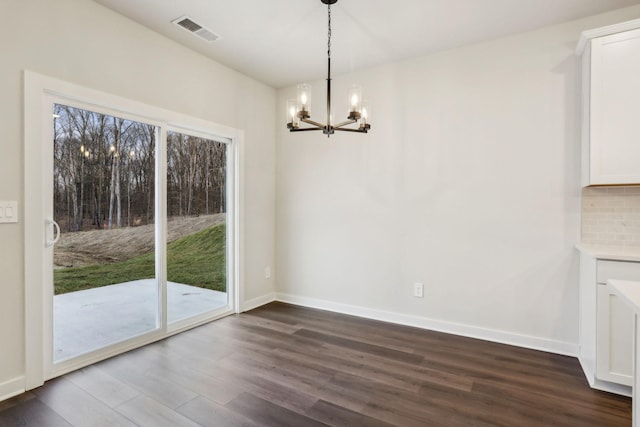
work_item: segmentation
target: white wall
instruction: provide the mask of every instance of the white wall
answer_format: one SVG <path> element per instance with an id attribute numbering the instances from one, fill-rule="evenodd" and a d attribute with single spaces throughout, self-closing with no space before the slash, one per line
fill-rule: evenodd
<path id="1" fill-rule="evenodd" d="M 273 280 L 264 279 L 264 267 L 275 263 L 275 90 L 194 53 L 140 26 L 89 0 L 1 0 L 0 15 L 4 18 L 0 31 L 0 121 L 2 132 L 0 143 L 0 200 L 18 200 L 21 207 L 23 202 L 23 166 L 25 154 L 23 148 L 23 69 L 30 70 L 88 87 L 240 129 L 245 131 L 244 163 L 245 301 L 274 292 Z M 22 386 L 20 378 L 24 372 L 24 330 L 23 224 L 0 224 L 0 398 L 17 385 Z"/>
<path id="2" fill-rule="evenodd" d="M 278 92 L 277 183 L 277 247 L 279 299 L 568 353 L 575 353 L 578 333 L 578 256 L 573 247 L 579 240 L 580 186 L 579 166 L 580 70 L 574 51 L 579 35 L 584 30 L 640 17 L 638 6 L 586 19 L 334 78 L 333 95 L 337 108 L 350 83 L 361 82 L 372 111 L 372 131 L 369 135 L 337 134 L 328 139 L 317 133 L 289 134 L 285 128 L 285 99 L 295 98 L 295 87 Z M 323 120 L 324 81 L 314 82 L 314 118 Z M 412 296 L 413 282 L 425 282 L 425 298 L 418 299 Z M 343 109 L 336 120 L 347 114 Z"/>

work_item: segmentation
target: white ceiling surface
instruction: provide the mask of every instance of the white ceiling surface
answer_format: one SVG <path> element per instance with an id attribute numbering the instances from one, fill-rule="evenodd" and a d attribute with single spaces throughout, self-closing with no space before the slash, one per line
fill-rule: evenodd
<path id="1" fill-rule="evenodd" d="M 94 0 L 148 27 L 183 45 L 249 76 L 277 88 L 326 77 L 327 7 L 318 0 Z M 338 75 L 384 63 L 397 61 L 512 34 L 523 32 L 636 4 L 639 0 L 340 0 L 332 8 L 332 74 Z M 221 36 L 217 42 L 208 43 L 170 22 L 185 15 Z"/>

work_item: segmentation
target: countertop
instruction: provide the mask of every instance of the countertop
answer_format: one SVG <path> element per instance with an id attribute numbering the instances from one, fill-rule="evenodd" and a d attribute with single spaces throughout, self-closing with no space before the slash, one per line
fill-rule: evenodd
<path id="1" fill-rule="evenodd" d="M 627 261 L 640 262 L 640 248 L 634 248 L 612 247 L 589 245 L 581 244 L 577 244 L 576 248 L 582 252 L 594 258 L 606 260 Z"/>
<path id="2" fill-rule="evenodd" d="M 615 294 L 619 297 L 631 308 L 638 314 L 640 311 L 640 282 L 636 281 L 617 280 L 613 279 L 607 281 L 607 286 L 609 286 L 613 292 Z"/>

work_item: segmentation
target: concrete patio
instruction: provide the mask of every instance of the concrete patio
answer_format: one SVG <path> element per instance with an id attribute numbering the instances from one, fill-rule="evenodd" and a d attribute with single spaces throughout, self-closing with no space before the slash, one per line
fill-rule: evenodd
<path id="1" fill-rule="evenodd" d="M 158 303 L 156 279 L 144 279 L 129 282 L 58 295 L 54 296 L 54 362 L 59 362 L 150 331 L 156 328 L 156 314 Z M 225 306 L 227 302 L 227 293 L 171 282 L 167 282 L 168 323 L 174 322 Z"/>

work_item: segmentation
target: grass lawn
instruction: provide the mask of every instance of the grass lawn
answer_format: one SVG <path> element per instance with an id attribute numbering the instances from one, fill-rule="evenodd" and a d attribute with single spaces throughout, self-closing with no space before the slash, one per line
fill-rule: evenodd
<path id="1" fill-rule="evenodd" d="M 222 223 L 183 237 L 167 245 L 167 265 L 168 281 L 186 284 L 226 292 L 226 224 Z M 153 251 L 121 262 L 106 264 L 54 270 L 54 290 L 56 295 L 81 290 L 155 277 L 155 257 Z"/>

